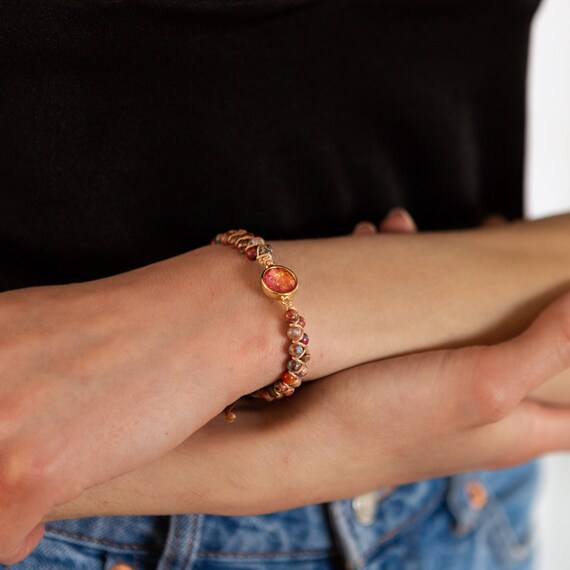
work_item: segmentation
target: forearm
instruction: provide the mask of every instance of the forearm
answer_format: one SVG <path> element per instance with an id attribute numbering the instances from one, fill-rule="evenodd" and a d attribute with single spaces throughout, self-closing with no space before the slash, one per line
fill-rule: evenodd
<path id="1" fill-rule="evenodd" d="M 563 328 L 570 314 L 570 295 L 565 295 L 549 307 L 523 334 L 501 345 L 426 352 L 359 365 L 304 386 L 297 396 L 274 405 L 248 400 L 240 411 L 239 421 L 230 427 L 218 416 L 173 452 L 142 468 L 84 493 L 78 500 L 55 509 L 48 519 L 101 515 L 199 513 L 230 515 L 259 514 L 350 497 L 380 487 L 404 484 L 426 478 L 482 469 L 494 469 L 519 464 L 547 451 L 569 448 L 570 410 L 558 410 L 522 400 L 531 388 L 570 367 L 568 336 Z"/>
<path id="2" fill-rule="evenodd" d="M 279 479 L 279 465 L 283 465 L 287 454 L 283 446 L 286 438 L 278 425 L 265 414 L 247 410 L 248 406 L 256 407 L 254 402 L 240 410 L 239 423 L 229 426 L 222 417 L 215 418 L 177 448 L 142 468 L 87 490 L 75 500 L 55 508 L 45 520 L 53 520 L 91 516 L 184 514 L 192 512 L 228 515 L 245 505 L 258 506 L 257 500 L 266 499 L 275 480 Z M 267 488 L 260 489 L 258 477 L 248 477 L 261 466 L 267 474 Z M 251 430 L 264 435 L 252 444 Z M 295 421 L 295 432 L 298 436 L 298 423 Z"/>
<path id="3" fill-rule="evenodd" d="M 436 347 L 492 342 L 505 339 L 523 328 L 547 302 L 566 290 L 570 278 L 570 224 L 568 215 L 543 221 L 518 223 L 504 228 L 409 236 L 346 237 L 273 243 L 276 261 L 295 269 L 302 284 L 294 300 L 306 318 L 312 354 L 310 377 L 320 377 L 348 367 L 393 355 Z M 57 508 L 53 518 L 110 514 L 173 513 L 179 504 L 183 512 L 207 512 L 212 500 L 211 473 L 236 468 L 236 487 L 221 488 L 215 496 L 230 500 L 232 491 L 240 492 L 239 478 L 248 475 L 243 454 L 255 469 L 255 449 L 248 448 L 242 435 L 231 431 L 237 426 L 226 426 L 217 419 L 218 437 L 208 439 L 210 425 L 196 433 L 183 446 L 153 464 L 84 493 L 77 501 Z M 252 389 L 277 376 L 282 369 L 284 349 L 283 322 L 276 317 L 282 308 L 258 295 L 259 269 L 228 248 L 206 246 L 195 251 L 205 259 L 213 259 L 214 274 L 221 282 L 212 289 L 212 315 L 226 302 L 227 321 L 220 320 L 211 329 L 213 355 L 220 359 L 225 352 L 224 365 L 239 387 Z M 237 417 L 244 430 L 257 429 L 254 416 Z M 176 269 L 172 274 L 174 288 L 178 289 L 181 275 Z M 269 432 L 266 441 L 273 446 L 275 441 Z M 240 325 L 240 331 L 227 329 Z M 214 342 L 217 329 L 220 342 Z"/>
<path id="4" fill-rule="evenodd" d="M 546 304 L 570 288 L 570 216 L 566 215 L 532 222 L 519 222 L 498 228 L 411 235 L 377 235 L 355 238 L 350 236 L 324 239 L 274 243 L 274 249 L 287 266 L 288 260 L 299 276 L 302 288 L 296 295 L 307 319 L 314 359 L 311 363 L 310 378 L 321 376 L 353 365 L 390 356 L 434 348 L 496 342 L 510 337 L 524 328 Z"/>
<path id="5" fill-rule="evenodd" d="M 355 365 L 395 355 L 436 348 L 495 342 L 508 338 L 522 330 L 546 304 L 567 289 L 570 283 L 570 215 L 529 222 L 517 222 L 503 227 L 410 235 L 346 236 L 307 240 L 279 241 L 269 240 L 273 246 L 275 262 L 291 267 L 299 276 L 300 286 L 294 298 L 295 304 L 306 318 L 312 357 L 307 379 L 318 378 Z M 208 359 L 212 364 L 209 374 L 223 373 L 231 377 L 231 386 L 244 394 L 276 379 L 285 367 L 287 342 L 280 304 L 260 295 L 259 277 L 262 268 L 228 247 L 209 245 L 190 252 L 201 268 L 203 285 L 210 294 L 207 300 L 213 318 L 203 333 L 208 335 Z M 165 261 L 172 284 L 174 302 L 183 303 L 189 266 L 185 255 Z"/>

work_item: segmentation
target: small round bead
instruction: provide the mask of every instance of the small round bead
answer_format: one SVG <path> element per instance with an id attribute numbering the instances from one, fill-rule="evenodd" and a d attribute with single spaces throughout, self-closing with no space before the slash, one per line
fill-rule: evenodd
<path id="1" fill-rule="evenodd" d="M 240 253 L 245 253 L 247 247 L 249 246 L 251 238 L 253 237 L 253 233 L 248 232 L 243 235 L 237 238 L 236 243 L 237 248 Z"/>
<path id="2" fill-rule="evenodd" d="M 296 389 L 292 387 L 288 385 L 287 385 L 281 381 L 279 381 L 274 385 L 275 391 L 284 395 L 285 396 L 289 396 L 293 394 L 295 390 Z"/>
<path id="3" fill-rule="evenodd" d="M 302 381 L 301 377 L 297 373 L 293 373 L 285 369 L 281 376 L 281 381 L 290 386 L 295 388 L 301 385 Z"/>
<path id="4" fill-rule="evenodd" d="M 299 370 L 298 369 L 297 374 L 301 377 L 303 377 L 307 374 L 308 370 L 307 366 L 303 364 Z"/>
<path id="5" fill-rule="evenodd" d="M 299 316 L 298 312 L 294 309 L 288 309 L 284 314 L 286 321 L 290 323 L 294 323 L 298 321 L 299 317 Z"/>
<path id="6" fill-rule="evenodd" d="M 300 370 L 303 365 L 300 361 L 295 359 L 292 359 L 287 362 L 287 369 L 292 372 L 296 372 Z"/>
<path id="7" fill-rule="evenodd" d="M 294 374 L 290 371 L 289 370 L 285 370 L 281 375 L 281 379 L 285 384 L 290 385 L 294 385 L 298 379 L 298 376 Z"/>
<path id="8" fill-rule="evenodd" d="M 287 332 L 287 337 L 293 341 L 297 341 L 302 338 L 304 333 L 302 328 L 297 326 L 290 326 Z"/>
<path id="9" fill-rule="evenodd" d="M 293 343 L 289 347 L 288 352 L 293 356 L 297 357 L 301 357 L 306 349 L 302 345 Z"/>
<path id="10" fill-rule="evenodd" d="M 269 244 L 264 244 L 259 247 L 259 255 L 263 255 L 267 253 L 272 253 L 272 246 Z"/>
<path id="11" fill-rule="evenodd" d="M 250 261 L 254 261 L 256 259 L 257 255 L 257 246 L 255 246 L 245 250 L 247 251 L 245 252 L 247 257 Z"/>
<path id="12" fill-rule="evenodd" d="M 222 233 L 221 240 L 221 244 L 224 245 L 228 245 L 228 232 L 227 232 L 223 234 Z"/>
<path id="13" fill-rule="evenodd" d="M 274 399 L 269 393 L 266 389 L 261 389 L 251 395 L 255 397 L 263 399 L 267 401 L 271 401 Z"/>
<path id="14" fill-rule="evenodd" d="M 306 352 L 301 356 L 301 360 L 304 362 L 306 362 L 310 361 L 311 357 L 311 355 L 308 351 L 304 351 Z"/>
<path id="15" fill-rule="evenodd" d="M 296 388 L 300 386 L 302 382 L 302 379 L 299 377 L 298 376 L 292 384 L 290 384 L 291 387 Z"/>
<path id="16" fill-rule="evenodd" d="M 280 380 L 278 381 L 277 381 L 273 384 L 273 388 L 277 393 L 281 393 L 282 394 L 288 386 L 283 382 Z"/>
<path id="17" fill-rule="evenodd" d="M 308 345 L 309 339 L 308 335 L 305 333 L 303 333 L 303 334 L 299 341 L 301 344 Z"/>
<path id="18" fill-rule="evenodd" d="M 306 326 L 306 322 L 304 318 L 305 317 L 299 316 L 297 323 L 299 326 L 304 327 Z"/>
<path id="19" fill-rule="evenodd" d="M 279 399 L 283 397 L 283 395 L 279 392 L 276 390 L 274 386 L 268 386 L 266 389 L 270 396 L 274 398 L 275 399 Z"/>

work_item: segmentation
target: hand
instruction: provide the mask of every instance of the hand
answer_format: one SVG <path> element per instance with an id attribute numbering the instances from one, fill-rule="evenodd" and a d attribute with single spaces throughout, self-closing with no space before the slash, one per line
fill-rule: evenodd
<path id="1" fill-rule="evenodd" d="M 550 451 L 570 449 L 570 410 L 548 407 L 523 398 L 534 388 L 570 366 L 570 293 L 553 303 L 519 336 L 497 345 L 433 351 L 363 364 L 302 386 L 293 397 L 272 403 L 250 401 L 240 409 L 239 421 L 229 426 L 221 417 L 214 418 L 177 449 L 146 467 L 84 492 L 75 502 L 59 507 L 50 513 L 50 519 L 115 514 L 169 514 L 195 512 L 228 515 L 260 514 L 322 502 L 348 498 L 372 490 L 465 471 L 511 467 Z"/>
<path id="2" fill-rule="evenodd" d="M 171 450 L 242 393 L 261 386 L 244 365 L 231 358 L 228 350 L 225 359 L 219 357 L 225 341 L 234 342 L 233 323 L 243 326 L 240 312 L 228 313 L 234 305 L 248 306 L 248 288 L 230 297 L 231 290 L 222 284 L 213 290 L 211 280 L 204 280 L 205 273 L 214 275 L 213 283 L 231 271 L 232 277 L 243 271 L 245 284 L 252 271 L 236 256 L 204 248 L 195 256 L 181 256 L 134 271 L 86 283 L 23 289 L 0 294 L 0 327 L 3 331 L 0 361 L 4 371 L 0 394 L 3 427 L 0 439 L 0 521 L 7 530 L 0 538 L 0 561 L 15 564 L 31 551 L 43 533 L 41 518 L 55 506 L 77 498 L 83 490 L 137 468 Z M 261 355 L 268 351 L 265 332 L 250 333 L 243 337 L 254 341 Z M 224 300 L 224 327 L 216 324 L 216 297 Z M 250 291 L 251 306 L 259 307 L 258 292 Z M 245 389 L 240 380 L 247 375 L 252 385 Z M 192 302 L 187 299 L 192 290 Z"/>
<path id="3" fill-rule="evenodd" d="M 413 233 L 417 231 L 415 223 L 408 212 L 400 208 L 394 208 L 379 225 L 377 229 L 372 222 L 367 221 L 359 222 L 353 231 L 353 235 L 372 235 L 378 232 L 409 233 Z M 563 372 L 552 378 L 547 382 L 537 387 L 528 397 L 533 400 L 552 405 L 565 406 L 570 406 L 570 392 L 568 388 L 570 381 L 570 370 L 564 370 Z M 483 222 L 482 227 L 493 228 L 504 226 L 508 223 L 505 218 L 497 214 L 493 214 L 486 217 Z"/>
<path id="4" fill-rule="evenodd" d="M 37 534 L 19 543 L 53 505 L 69 502 L 84 489 L 136 468 L 169 450 L 240 395 L 260 387 L 281 372 L 278 354 L 283 354 L 282 321 L 275 319 L 276 306 L 259 301 L 258 276 L 234 251 L 208 246 L 189 253 L 198 261 L 197 272 L 185 256 L 97 282 L 15 291 L 0 295 L 0 327 L 4 327 L 0 358 L 6 384 L 0 387 L 0 408 L 3 412 L 0 470 L 1 523 L 7 531 L 0 539 L 0 556 L 14 562 L 32 547 Z M 553 298 L 567 280 L 567 239 L 568 217 L 563 217 L 481 232 L 473 231 L 364 239 L 356 249 L 352 237 L 279 242 L 275 248 L 284 260 L 293 259 L 303 282 L 310 332 L 317 340 L 311 351 L 315 357 L 309 373 L 317 377 L 388 356 L 477 339 L 504 338 L 517 331 L 547 298 Z M 493 327 L 507 317 L 511 323 L 497 334 Z M 165 432 L 155 427 L 167 421 Z"/>
<path id="5" fill-rule="evenodd" d="M 496 345 L 430 352 L 365 364 L 333 375 L 306 387 L 298 400 L 291 399 L 282 416 L 291 415 L 295 418 L 291 426 L 285 419 L 287 460 L 280 464 L 282 481 L 298 471 L 307 482 L 298 484 L 311 492 L 310 503 L 345 498 L 380 487 L 399 485 L 423 479 L 474 470 L 504 468 L 516 465 L 551 451 L 570 449 L 570 409 L 553 408 L 523 399 L 535 388 L 570 367 L 570 293 L 547 308 L 526 331 L 512 340 Z M 295 488 L 291 487 L 280 496 L 283 505 L 292 506 Z"/>
<path id="6" fill-rule="evenodd" d="M 202 261 L 191 256 L 179 257 L 110 278 L 85 283 L 14 290 L 0 295 L 0 364 L 2 375 L 0 394 L 0 561 L 9 565 L 22 560 L 43 536 L 42 519 L 54 506 L 74 499 L 85 489 L 142 466 L 174 448 L 239 395 L 238 368 L 229 356 L 224 362 L 210 347 L 213 336 L 222 343 L 233 341 L 231 329 L 224 333 L 212 318 L 212 290 L 204 285 Z M 225 316 L 231 324 L 232 313 L 226 309 Z M 234 377 L 226 375 L 233 366 Z"/>

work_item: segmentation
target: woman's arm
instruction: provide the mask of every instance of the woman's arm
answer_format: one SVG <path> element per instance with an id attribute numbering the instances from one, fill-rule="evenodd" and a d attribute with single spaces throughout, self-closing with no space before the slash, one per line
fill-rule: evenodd
<path id="1" fill-rule="evenodd" d="M 407 352 L 432 346 L 474 341 L 483 342 L 505 338 L 521 328 L 544 303 L 564 289 L 568 277 L 567 250 L 568 216 L 535 222 L 523 222 L 495 230 L 477 230 L 447 234 L 427 234 L 411 237 L 371 236 L 351 242 L 355 267 L 366 265 L 358 256 L 369 259 L 367 276 L 348 268 L 351 286 L 341 285 L 342 278 L 334 279 L 321 297 L 318 285 L 324 279 L 319 270 L 329 262 L 333 275 L 343 254 L 334 255 L 336 245 L 350 246 L 351 237 L 307 242 L 279 242 L 275 251 L 287 251 L 305 286 L 300 296 L 314 315 L 316 344 L 323 346 L 340 342 L 342 324 L 351 323 L 366 299 L 379 308 L 368 312 L 372 319 L 360 318 L 360 329 L 327 358 L 323 350 L 316 374 L 357 361 L 387 356 L 387 346 L 393 353 Z M 305 478 L 283 477 L 273 492 L 259 487 L 259 482 L 280 476 L 274 465 L 266 473 L 269 456 L 275 453 L 277 467 L 285 460 L 279 453 L 292 458 L 303 456 L 307 465 L 303 475 L 310 469 L 309 457 L 322 464 L 321 453 L 305 435 L 317 428 L 317 435 L 328 443 L 326 458 L 338 456 L 339 465 L 347 460 L 341 449 L 367 441 L 365 434 L 340 437 L 332 420 L 319 425 L 311 414 L 328 405 L 319 386 L 306 386 L 291 402 L 244 404 L 254 411 L 242 410 L 237 423 L 229 427 L 217 417 L 176 450 L 142 469 L 85 492 L 77 501 L 56 508 L 50 518 L 120 514 L 184 512 L 232 512 L 232 500 L 239 500 L 242 511 L 259 499 L 269 509 L 279 507 L 277 497 L 290 496 L 309 501 L 312 484 Z M 255 290 L 257 271 L 251 271 L 235 252 L 205 247 L 203 251 L 224 258 L 228 272 L 248 270 L 235 278 L 249 280 L 254 295 L 246 300 L 265 306 Z M 414 382 L 421 383 L 421 374 L 407 368 L 398 381 L 412 386 L 402 401 L 414 401 Z M 337 300 L 341 310 L 329 310 L 334 293 L 351 293 L 346 305 Z M 280 417 L 297 406 L 311 405 L 306 414 L 287 419 Z M 357 392 L 368 400 L 386 402 L 383 394 L 373 395 L 374 388 Z M 339 408 L 350 416 L 349 396 Z M 359 414 L 365 432 L 372 421 Z M 556 375 L 559 380 L 569 376 L 567 370 Z M 378 281 L 378 287 L 366 286 L 366 281 Z M 551 400 L 561 396 L 550 388 Z M 362 343 L 369 334 L 376 342 Z M 362 450 L 373 462 L 380 460 Z M 377 479 L 377 485 L 394 483 Z M 416 424 L 415 431 L 430 427 Z M 322 321 L 333 316 L 327 327 Z M 266 329 L 264 335 L 280 332 Z M 273 324 L 268 311 L 266 323 Z M 293 503 L 281 502 L 281 509 Z M 547 389 L 549 382 L 535 391 Z M 343 442 L 338 450 L 333 443 Z M 359 491 L 351 487 L 347 494 Z M 545 446 L 551 440 L 544 436 Z"/>
<path id="2" fill-rule="evenodd" d="M 43 535 L 42 519 L 55 505 L 73 500 L 84 490 L 138 468 L 172 450 L 247 389 L 247 365 L 239 352 L 244 338 L 235 333 L 240 305 L 231 298 L 245 298 L 238 284 L 226 295 L 220 295 L 221 286 L 214 255 L 204 263 L 204 256 L 191 252 L 177 257 L 105 279 L 67 285 L 33 287 L 10 291 L 0 294 L 0 528 L 0 564 L 14 564 L 27 555 Z M 257 339 L 254 330 L 247 340 Z M 262 342 L 256 348 L 263 352 Z"/>
<path id="3" fill-rule="evenodd" d="M 313 379 L 359 364 L 392 356 L 436 348 L 492 343 L 504 340 L 518 333 L 551 301 L 570 288 L 570 214 L 530 222 L 524 221 L 498 227 L 450 232 L 404 235 L 380 234 L 360 237 L 346 236 L 311 240 L 271 241 L 276 262 L 289 266 L 298 274 L 301 283 L 294 301 L 306 318 L 312 358 L 307 379 Z M 215 256 L 228 283 L 246 283 L 247 294 L 242 301 L 244 327 L 256 326 L 264 350 L 256 354 L 254 342 L 247 354 L 255 387 L 259 387 L 261 377 L 267 382 L 277 377 L 284 367 L 287 342 L 284 338 L 280 306 L 261 297 L 258 291 L 260 268 L 229 248 L 210 244 L 197 250 L 206 257 Z M 559 396 L 570 402 L 570 390 L 550 394 L 555 399 Z"/>
<path id="4" fill-rule="evenodd" d="M 240 394 L 249 392 L 278 377 L 284 365 L 285 344 L 279 304 L 260 298 L 257 272 L 237 252 L 210 244 L 183 255 L 124 274 L 85 283 L 11 291 L 0 296 L 0 327 L 3 331 L 0 355 L 3 371 L 0 399 L 3 422 L 0 444 L 0 502 L 4 503 L 2 524 L 11 531 L 0 546 L 0 554 L 16 553 L 5 561 L 13 561 L 38 538 L 37 530 L 24 543 L 20 539 L 56 504 L 67 503 L 86 489 L 137 468 L 175 447 Z M 492 341 L 510 336 L 522 328 L 545 303 L 566 288 L 570 276 L 567 215 L 542 221 L 517 223 L 504 228 L 409 236 L 390 236 L 350 237 L 273 242 L 276 261 L 293 267 L 302 282 L 296 301 L 307 320 L 313 357 L 308 377 L 316 378 L 360 363 L 432 347 Z"/>
<path id="5" fill-rule="evenodd" d="M 236 423 L 228 426 L 222 418 L 215 418 L 177 449 L 149 465 L 86 492 L 74 502 L 55 508 L 48 519 L 102 515 L 200 513 L 231 515 L 259 514 L 353 496 L 370 490 L 463 471 L 500 468 L 519 464 L 545 452 L 570 449 L 570 410 L 541 405 L 523 398 L 535 387 L 570 366 L 570 293 L 555 302 L 521 335 L 498 345 L 418 353 L 357 366 L 303 386 L 295 397 L 272 404 L 249 402 Z"/>
<path id="6" fill-rule="evenodd" d="M 400 354 L 435 348 L 501 341 L 521 331 L 548 303 L 570 288 L 570 214 L 536 221 L 517 222 L 501 227 L 439 233 L 422 233 L 414 235 L 391 235 L 381 234 L 363 237 L 356 242 L 351 236 L 273 243 L 276 257 L 296 270 L 302 286 L 298 294 L 298 304 L 306 314 L 314 358 L 309 374 L 311 378 L 363 362 Z M 265 326 L 275 325 L 275 319 Z"/>

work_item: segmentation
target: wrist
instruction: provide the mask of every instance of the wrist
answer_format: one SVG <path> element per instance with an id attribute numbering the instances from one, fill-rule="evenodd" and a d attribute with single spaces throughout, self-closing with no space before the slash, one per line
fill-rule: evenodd
<path id="1" fill-rule="evenodd" d="M 286 336 L 287 324 L 284 318 L 285 309 L 279 301 L 268 299 L 261 290 L 260 279 L 263 269 L 259 264 L 251 262 L 246 257 L 229 248 L 212 244 L 201 249 L 201 255 L 210 268 L 208 279 L 211 297 L 222 299 L 220 310 L 224 314 L 222 336 L 214 349 L 227 362 L 226 366 L 231 369 L 235 384 L 241 390 L 240 395 L 254 391 L 279 379 L 290 358 L 288 350 L 291 341 Z M 292 298 L 294 305 L 307 322 L 306 331 L 311 339 L 315 338 L 313 333 L 317 328 L 311 315 L 326 312 L 309 308 L 312 302 L 319 298 L 319 294 L 313 295 L 313 288 L 309 288 L 307 280 L 312 278 L 314 269 L 304 262 L 303 256 L 307 248 L 315 249 L 314 240 L 284 242 L 271 240 L 275 263 L 291 268 L 299 277 L 299 289 Z M 324 360 L 321 347 L 312 346 L 312 339 L 309 348 L 312 356 L 308 376 L 319 377 L 333 368 L 325 370 L 322 365 Z M 314 373 L 313 362 L 318 362 Z"/>
<path id="2" fill-rule="evenodd" d="M 202 304 L 207 314 L 204 320 L 204 330 L 201 339 L 211 365 L 213 374 L 221 378 L 227 394 L 226 405 L 270 383 L 280 375 L 286 363 L 286 347 L 283 333 L 284 319 L 281 304 L 268 299 L 261 291 L 260 278 L 263 268 L 230 248 L 211 244 L 195 250 L 199 262 L 201 287 L 204 295 Z"/>
<path id="3" fill-rule="evenodd" d="M 246 275 L 241 275 L 243 260 L 231 258 L 212 246 L 202 247 L 119 275 L 79 285 L 90 291 L 88 302 L 94 306 L 104 306 L 107 314 L 121 314 L 141 329 L 163 329 L 163 359 L 167 372 L 160 383 L 171 382 L 171 395 L 175 400 L 188 402 L 188 412 L 193 431 L 218 414 L 230 403 L 248 391 L 251 370 L 247 373 L 247 353 L 245 349 L 253 337 L 251 330 L 256 318 L 250 317 L 249 322 L 239 322 L 243 316 L 240 304 L 248 305 L 248 296 L 252 296 Z M 244 335 L 239 331 L 241 325 L 244 329 Z"/>

